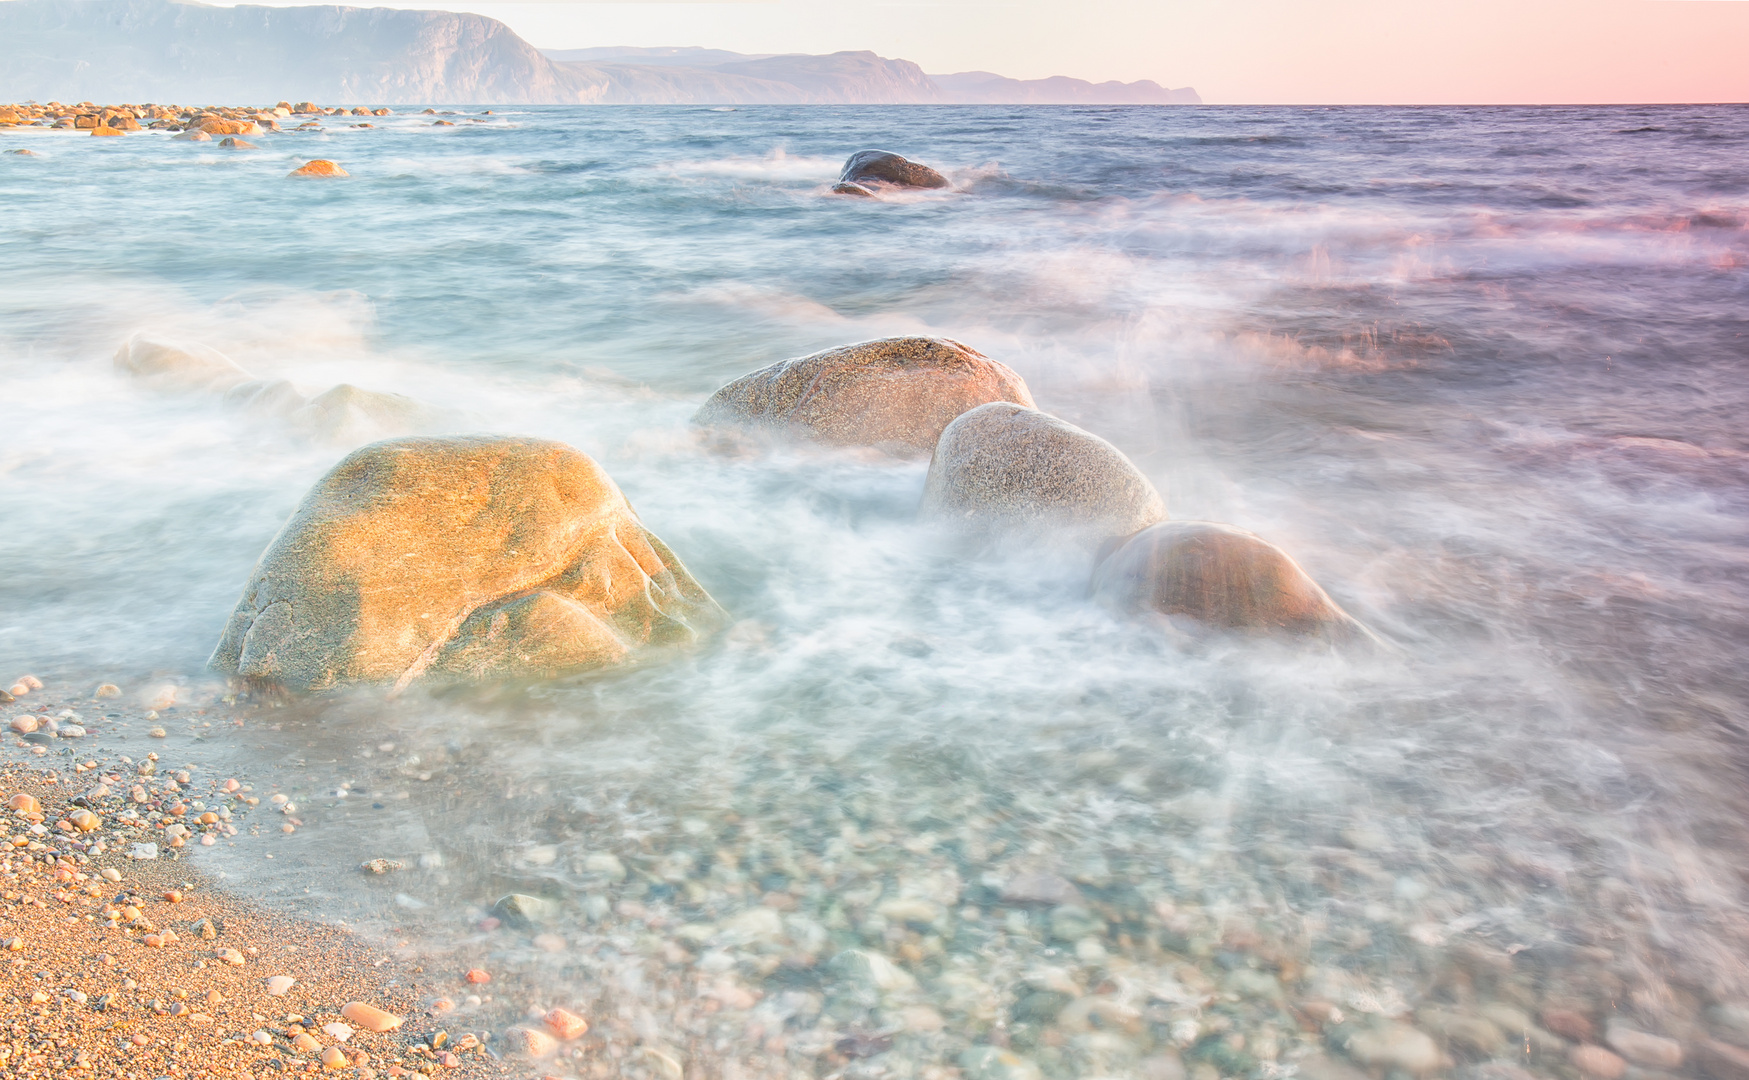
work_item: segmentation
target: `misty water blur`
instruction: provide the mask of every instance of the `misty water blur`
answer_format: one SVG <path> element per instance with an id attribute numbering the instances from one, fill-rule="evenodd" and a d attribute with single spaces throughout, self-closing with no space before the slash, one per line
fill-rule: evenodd
<path id="1" fill-rule="evenodd" d="M 1363 1016 L 1568 1006 L 1686 1039 L 1708 1037 L 1707 1009 L 1749 998 L 1744 910 L 1749 527 L 1749 116 L 1731 107 L 1581 109 L 523 109 L 440 130 L 419 116 L 267 139 L 251 154 L 145 135 L 99 141 L 25 130 L 0 136 L 42 156 L 0 158 L 0 366 L 8 417 L 0 447 L 0 668 L 84 681 L 207 680 L 201 668 L 254 560 L 311 482 L 376 431 L 317 432 L 120 376 L 110 357 L 136 331 L 216 348 L 255 376 L 408 395 L 454 419 L 438 426 L 559 438 L 600 459 L 644 518 L 739 621 L 709 645 L 659 666 L 499 691 L 345 695 L 288 708 L 225 753 L 292 792 L 309 823 L 272 864 L 217 847 L 211 864 L 319 915 L 393 926 L 434 954 L 481 933 L 529 990 L 495 1024 L 538 1002 L 587 1004 L 604 1043 L 578 1072 L 662 1075 L 666 1055 L 712 1074 L 1079 1076 L 1150 1074 L 1172 1053 L 1232 1076 L 1278 1076 L 1321 1051 L 1282 1002 L 1326 997 Z M 1112 617 L 1086 600 L 1087 555 L 1047 548 L 973 557 L 913 519 L 926 464 L 799 448 L 724 457 L 698 444 L 685 421 L 710 390 L 748 369 L 830 345 L 902 332 L 950 335 L 1019 370 L 1041 406 L 1116 443 L 1155 481 L 1173 517 L 1233 522 L 1281 546 L 1396 652 L 1350 660 L 1259 643 L 1197 641 Z M 955 189 L 876 201 L 827 194 L 842 158 L 865 145 L 896 150 L 945 171 Z M 493 899 L 514 889 L 555 903 L 543 925 L 475 931 Z M 1559 1076 L 1566 1060 L 1520 1049 L 1442 1041 L 1457 1065 L 1502 1058 Z M 288 169 L 319 155 L 348 168 L 344 184 L 287 183 Z M 1026 1005 L 1044 993 L 1112 1003 L 1105 1021 Z M 391 883 L 334 872 L 378 855 L 411 864 Z M 983 1044 L 1012 1048 L 1019 1064 L 977 1057 Z"/>

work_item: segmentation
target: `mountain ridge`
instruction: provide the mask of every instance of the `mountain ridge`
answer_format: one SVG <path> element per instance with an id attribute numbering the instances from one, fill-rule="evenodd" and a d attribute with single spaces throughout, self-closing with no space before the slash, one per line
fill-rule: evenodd
<path id="1" fill-rule="evenodd" d="M 1161 104 L 1199 102 L 1193 90 L 1170 91 L 1151 82 L 1093 84 L 1071 79 L 1021 81 L 982 73 L 931 77 L 913 62 L 856 50 L 831 54 L 743 54 L 696 48 L 538 50 L 499 20 L 463 12 L 319 5 L 296 7 L 218 7 L 178 0 L 3 0 L 0 11 L 0 100 L 118 100 L 208 103 L 285 99 L 378 104 L 906 104 L 1009 103 Z"/>

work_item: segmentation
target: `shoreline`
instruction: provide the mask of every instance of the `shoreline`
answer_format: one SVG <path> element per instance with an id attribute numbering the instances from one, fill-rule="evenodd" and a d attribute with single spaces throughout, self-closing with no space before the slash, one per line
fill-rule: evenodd
<path id="1" fill-rule="evenodd" d="M 0 960 L 7 974 L 0 1000 L 0 1071 L 16 1077 L 232 1077 L 253 1079 L 302 1070 L 352 1077 L 493 1077 L 508 1075 L 493 1049 L 490 1026 L 468 1023 L 467 985 L 461 971 L 431 970 L 366 933 L 271 909 L 186 857 L 194 848 L 260 832 L 275 802 L 242 783 L 162 759 L 150 746 L 169 747 L 148 733 L 145 746 L 122 748 L 119 727 L 143 720 L 162 732 L 157 712 L 70 701 L 50 686 L 4 704 L 5 746 L 0 759 Z M 374 1031 L 341 1015 L 355 1001 L 402 1019 L 392 1030 Z M 74 704 L 106 714 L 86 727 Z"/>

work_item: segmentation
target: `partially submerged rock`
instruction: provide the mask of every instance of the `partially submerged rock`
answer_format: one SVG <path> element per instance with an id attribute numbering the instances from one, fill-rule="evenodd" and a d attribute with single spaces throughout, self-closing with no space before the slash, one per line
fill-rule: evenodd
<path id="1" fill-rule="evenodd" d="M 333 442 L 357 442 L 439 426 L 445 417 L 444 413 L 405 395 L 365 390 L 349 384 L 340 384 L 310 399 L 289 413 L 288 420 L 294 429 L 308 436 Z M 260 404 L 269 405 L 265 398 Z"/>
<path id="2" fill-rule="evenodd" d="M 943 430 L 932 457 L 921 507 L 924 514 L 990 533 L 1045 525 L 1102 539 L 1127 535 L 1166 518 L 1164 501 L 1149 480 L 1111 443 L 1051 415 L 1017 404 L 991 403 L 965 412 Z"/>
<path id="3" fill-rule="evenodd" d="M 966 411 L 990 402 L 1009 402 L 1029 407 L 1034 403 L 1023 379 L 1011 369 L 958 342 L 943 338 L 897 337 L 852 344 L 777 363 L 745 375 L 718 390 L 693 417 L 693 424 L 705 427 L 737 427 L 796 433 L 829 445 L 868 446 L 911 455 L 930 452 L 946 425 Z"/>
<path id="4" fill-rule="evenodd" d="M 138 332 L 127 340 L 114 355 L 114 364 L 117 370 L 141 379 L 159 388 L 186 391 L 224 392 L 250 380 L 249 374 L 219 351 L 200 344 L 185 345 Z"/>
<path id="5" fill-rule="evenodd" d="M 1369 636 L 1285 552 L 1247 531 L 1230 525 L 1197 521 L 1165 521 L 1130 536 L 1095 569 L 1091 588 L 1096 599 L 1121 612 L 1184 616 L 1218 629 L 1324 636 L 1344 641 Z"/>
<path id="6" fill-rule="evenodd" d="M 293 178 L 344 178 L 350 175 L 334 161 L 326 159 L 313 159 L 287 175 Z"/>
<path id="7" fill-rule="evenodd" d="M 311 692 L 350 682 L 391 683 L 398 689 L 427 677 L 478 679 L 551 675 L 624 663 L 654 646 L 693 641 L 723 620 L 725 614 L 660 540 L 643 527 L 620 491 L 594 461 L 564 444 L 520 437 L 396 438 L 351 453 L 313 488 L 259 560 L 211 658 L 213 668 L 259 686 Z"/>
<path id="8" fill-rule="evenodd" d="M 937 189 L 950 186 L 948 180 L 933 169 L 890 152 L 872 149 L 857 152 L 848 159 L 833 190 L 838 193 L 867 196 L 872 195 L 881 187 Z"/>

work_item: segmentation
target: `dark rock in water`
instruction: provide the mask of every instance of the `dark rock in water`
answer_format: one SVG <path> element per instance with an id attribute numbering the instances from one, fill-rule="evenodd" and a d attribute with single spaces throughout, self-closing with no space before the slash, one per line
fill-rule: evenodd
<path id="1" fill-rule="evenodd" d="M 40 156 L 36 152 L 26 148 L 20 148 L 7 151 L 8 154 L 18 156 Z"/>
<path id="2" fill-rule="evenodd" d="M 838 191 L 846 185 L 861 187 L 861 191 L 842 192 L 852 194 L 872 194 L 872 185 L 933 189 L 949 187 L 949 182 L 941 174 L 926 166 L 910 161 L 899 155 L 884 151 L 871 149 L 858 152 L 847 160 L 834 191 Z"/>
<path id="3" fill-rule="evenodd" d="M 992 403 L 967 411 L 945 428 L 933 454 L 921 507 L 924 514 L 989 532 L 1047 526 L 1102 539 L 1125 536 L 1165 518 L 1166 508 L 1157 490 L 1121 452 L 1101 438 L 1036 409 L 1005 403 Z"/>
<path id="4" fill-rule="evenodd" d="M 1249 532 L 1229 525 L 1194 521 L 1169 521 L 1156 524 L 1127 539 L 1096 568 L 1091 587 L 1095 597 L 1120 612 L 1186 616 L 1214 628 L 1323 636 L 1336 640 L 1364 639 L 1370 636 L 1325 593 L 1285 552 Z"/>
<path id="5" fill-rule="evenodd" d="M 689 642 L 720 623 L 725 615 L 659 539 L 645 529 L 612 480 L 590 458 L 561 443 L 519 437 L 394 438 L 351 453 L 309 492 L 257 564 L 210 662 L 215 669 L 261 688 L 312 692 L 351 682 L 393 683 L 398 689 L 422 678 L 480 679 L 542 676 L 627 663 L 657 645 Z"/>
<path id="6" fill-rule="evenodd" d="M 862 342 L 780 362 L 741 377 L 717 391 L 692 419 L 701 427 L 738 427 L 793 432 L 829 445 L 875 447 L 907 456 L 930 452 L 945 426 L 965 411 L 990 402 L 1011 402 L 1031 407 L 1032 399 L 1023 379 L 1011 369 L 958 342 L 943 338 L 901 337 Z"/>

